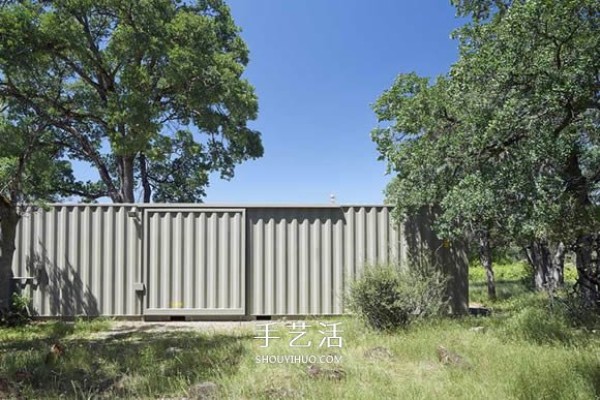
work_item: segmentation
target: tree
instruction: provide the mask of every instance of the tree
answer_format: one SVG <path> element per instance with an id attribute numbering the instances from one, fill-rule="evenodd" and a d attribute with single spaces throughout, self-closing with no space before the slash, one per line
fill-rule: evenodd
<path id="1" fill-rule="evenodd" d="M 400 98 L 387 101 L 388 116 L 378 111 L 381 120 L 394 122 L 392 126 L 375 131 L 374 137 L 384 157 L 398 174 L 388 189 L 391 199 L 401 206 L 411 197 L 437 202 L 441 210 L 439 231 L 478 226 L 475 230 L 493 232 L 492 236 L 510 240 L 529 249 L 530 260 L 545 278 L 539 281 L 553 289 L 560 281 L 559 270 L 564 258 L 565 246 L 576 252 L 582 298 L 590 305 L 598 304 L 598 186 L 600 179 L 599 137 L 600 87 L 600 3 L 590 0 L 548 1 L 538 0 L 519 1 L 456 0 L 459 14 L 472 16 L 472 20 L 454 33 L 460 42 L 460 58 L 443 79 L 444 87 L 422 83 L 416 94 L 405 90 Z M 400 132 L 411 133 L 415 138 L 408 144 L 396 135 Z M 432 183 L 439 189 L 435 198 L 426 190 Z M 420 92 L 434 94 L 426 102 Z"/>
<path id="2" fill-rule="evenodd" d="M 15 245 L 15 237 L 17 226 L 23 211 L 22 206 L 30 202 L 36 203 L 55 200 L 61 193 L 80 186 L 73 177 L 70 163 L 62 158 L 62 150 L 55 142 L 52 129 L 38 120 L 26 110 L 4 106 L 0 113 L 0 277 L 0 315 L 10 306 L 11 293 L 12 261 Z"/>
<path id="3" fill-rule="evenodd" d="M 210 171 L 217 171 L 225 178 L 232 178 L 236 163 L 262 156 L 263 150 L 259 133 L 247 127 L 247 122 L 257 116 L 257 101 L 252 87 L 242 76 L 248 57 L 248 52 L 226 5 L 220 0 L 199 0 L 194 3 L 172 0 L 125 2 L 113 0 L 61 0 L 52 2 L 27 0 L 7 3 L 0 10 L 0 96 L 32 109 L 38 119 L 56 131 L 58 141 L 70 159 L 88 162 L 97 170 L 100 179 L 71 192 L 76 195 L 90 199 L 108 196 L 115 202 L 135 202 L 135 188 L 141 188 L 143 201 L 155 200 L 196 202 L 202 199 Z"/>
<path id="4" fill-rule="evenodd" d="M 578 283 L 583 298 L 588 305 L 598 305 L 598 268 L 597 261 L 598 203 L 594 199 L 600 175 L 598 152 L 600 97 L 600 4 L 596 1 L 574 0 L 570 1 L 533 1 L 503 2 L 506 6 L 486 22 L 475 20 L 457 32 L 462 48 L 461 59 L 453 69 L 458 84 L 464 87 L 478 87 L 503 99 L 500 105 L 486 122 L 486 127 L 498 126 L 483 132 L 489 135 L 495 151 L 506 154 L 518 148 L 525 149 L 535 169 L 533 208 L 534 216 L 528 220 L 534 231 L 541 232 L 543 237 L 557 237 L 576 252 L 579 276 Z"/>
<path id="5" fill-rule="evenodd" d="M 415 214 L 423 207 L 438 210 L 436 232 L 448 240 L 467 236 L 477 243 L 480 260 L 487 273 L 488 296 L 493 299 L 496 295 L 491 253 L 499 235 L 492 233 L 499 208 L 498 198 L 491 193 L 489 187 L 481 183 L 481 174 L 486 172 L 486 167 L 477 162 L 464 162 L 463 157 L 468 145 L 467 139 L 459 128 L 462 119 L 467 117 L 460 108 L 455 107 L 454 95 L 448 77 L 439 77 L 433 85 L 426 79 L 412 73 L 399 75 L 392 87 L 379 98 L 374 108 L 380 122 L 384 122 L 389 125 L 373 130 L 373 137 L 383 158 L 388 160 L 390 169 L 397 174 L 387 188 L 387 199 L 395 204 L 394 212 L 397 219 L 402 219 L 407 214 Z"/>

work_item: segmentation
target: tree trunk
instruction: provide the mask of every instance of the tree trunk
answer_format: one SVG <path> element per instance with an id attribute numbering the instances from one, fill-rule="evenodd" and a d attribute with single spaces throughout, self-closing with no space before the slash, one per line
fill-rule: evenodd
<path id="1" fill-rule="evenodd" d="M 600 291 L 599 285 L 600 275 L 598 258 L 600 254 L 599 238 L 597 233 L 593 234 L 583 234 L 579 236 L 575 244 L 574 249 L 576 256 L 576 265 L 578 273 L 578 278 L 576 284 L 582 304 L 591 309 L 600 309 Z M 585 216 L 585 210 L 592 205 L 589 194 L 592 189 L 580 166 L 580 156 L 579 152 L 580 148 L 576 146 L 568 158 L 566 171 L 568 175 L 568 183 L 567 190 L 574 195 L 578 207 Z"/>
<path id="2" fill-rule="evenodd" d="M 4 311 L 10 306 L 12 293 L 12 286 L 11 282 L 12 274 L 12 263 L 15 247 L 16 228 L 20 217 L 15 208 L 13 207 L 3 199 L 0 199 L 0 289 L 0 312 Z"/>
<path id="3" fill-rule="evenodd" d="M 134 203 L 135 201 L 134 190 L 135 186 L 134 175 L 134 156 L 127 155 L 129 156 L 123 156 L 121 160 L 122 164 L 122 168 L 121 187 L 121 202 L 126 203 Z"/>
<path id="4" fill-rule="evenodd" d="M 147 169 L 147 161 L 146 157 L 144 153 L 140 153 L 139 157 L 138 157 L 140 165 L 140 175 L 142 183 L 143 191 L 143 203 L 149 203 L 151 199 L 151 195 L 152 191 L 148 176 Z"/>
<path id="5" fill-rule="evenodd" d="M 600 307 L 600 294 L 599 281 L 600 275 L 598 269 L 598 240 L 592 235 L 583 235 L 577 241 L 575 246 L 576 264 L 578 274 L 578 278 L 576 283 L 583 305 L 591 309 Z"/>
<path id="6" fill-rule="evenodd" d="M 486 230 L 480 234 L 479 241 L 479 253 L 480 261 L 486 272 L 487 284 L 488 297 L 491 301 L 496 299 L 495 277 L 494 275 L 492 263 L 492 252 L 490 242 L 489 232 Z"/>
<path id="7" fill-rule="evenodd" d="M 556 247 L 552 261 L 552 267 L 550 275 L 554 287 L 558 288 L 564 286 L 564 264 L 566 252 L 565 246 L 561 241 Z"/>
<path id="8" fill-rule="evenodd" d="M 549 245 L 547 241 L 543 240 L 534 240 L 529 247 L 525 248 L 528 260 L 534 272 L 534 286 L 537 291 L 544 291 L 553 292 L 564 284 L 564 270 L 565 248 L 564 243 L 558 243 L 558 245 Z"/>

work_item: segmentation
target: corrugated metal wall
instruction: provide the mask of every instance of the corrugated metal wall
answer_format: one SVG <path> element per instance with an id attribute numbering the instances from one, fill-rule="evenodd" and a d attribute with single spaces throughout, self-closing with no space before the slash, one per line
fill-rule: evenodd
<path id="1" fill-rule="evenodd" d="M 403 265 L 410 258 L 433 254 L 455 281 L 449 292 L 454 299 L 453 308 L 459 312 L 466 308 L 467 279 L 464 252 L 441 248 L 441 243 L 430 231 L 431 221 L 421 218 L 414 219 L 396 228 L 390 217 L 390 208 L 379 206 L 335 207 L 243 207 L 229 208 L 201 205 L 58 205 L 27 213 L 19 224 L 13 270 L 15 277 L 35 276 L 37 285 L 32 289 L 34 309 L 42 316 L 104 315 L 110 316 L 171 315 L 309 315 L 340 314 L 344 312 L 343 297 L 351 281 L 360 274 L 365 265 L 398 261 Z"/>
<path id="2" fill-rule="evenodd" d="M 394 226 L 387 207 L 337 207 L 333 208 L 248 208 L 248 241 L 249 315 L 286 315 L 343 314 L 343 296 L 351 280 L 358 275 L 366 264 L 384 263 L 399 259 L 405 251 L 399 238 L 401 233 Z"/>
<path id="3" fill-rule="evenodd" d="M 37 276 L 37 286 L 32 290 L 33 304 L 36 311 L 42 316 L 107 315 L 120 316 L 132 316 L 142 314 L 141 301 L 133 289 L 133 283 L 140 281 L 141 227 L 135 219 L 126 214 L 132 207 L 109 205 L 57 206 L 46 211 L 42 209 L 26 212 L 19 224 L 16 242 L 17 247 L 13 262 L 13 274 L 18 277 Z M 28 285 L 26 292 L 33 289 Z"/>
<path id="4" fill-rule="evenodd" d="M 145 214 L 145 225 L 149 229 L 145 240 L 148 271 L 147 283 L 148 305 L 143 314 L 148 315 L 245 315 L 244 258 L 245 250 L 244 210 L 171 210 L 167 209 L 157 210 L 149 209 Z"/>

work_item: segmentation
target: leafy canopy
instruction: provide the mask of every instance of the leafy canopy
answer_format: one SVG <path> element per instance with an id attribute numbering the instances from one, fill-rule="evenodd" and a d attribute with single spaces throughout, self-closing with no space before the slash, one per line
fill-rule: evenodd
<path id="1" fill-rule="evenodd" d="M 41 121 L 52 129 L 67 158 L 87 162 L 98 171 L 99 182 L 89 182 L 80 195 L 90 198 L 109 196 L 114 201 L 134 201 L 134 189 L 142 187 L 144 200 L 175 201 L 200 201 L 208 181 L 208 172 L 217 171 L 225 178 L 232 178 L 236 163 L 263 155 L 260 133 L 248 128 L 247 122 L 256 118 L 258 107 L 253 88 L 242 76 L 248 57 L 248 51 L 226 5 L 220 0 L 199 0 L 192 3 L 174 0 L 147 0 L 132 2 L 109 0 L 62 0 L 50 2 L 28 0 L 6 3 L 0 10 L 0 96 L 30 110 Z"/>
<path id="2" fill-rule="evenodd" d="M 453 33 L 460 43 L 460 57 L 447 74 L 434 81 L 411 74 L 401 74 L 391 88 L 380 97 L 374 107 L 381 125 L 372 132 L 382 158 L 387 160 L 390 171 L 396 174 L 387 190 L 388 200 L 396 204 L 398 216 L 425 205 L 437 205 L 440 211 L 437 230 L 447 237 L 483 229 L 496 231 L 496 237 L 525 241 L 534 237 L 555 238 L 571 242 L 583 233 L 598 230 L 598 186 L 600 182 L 600 118 L 600 3 L 594 0 L 549 1 L 545 0 L 512 1 L 456 0 L 458 14 L 471 16 L 473 20 Z"/>
<path id="3" fill-rule="evenodd" d="M 36 120 L 34 116 L 20 113 L 5 106 L 0 113 L 0 196 L 5 206 L 13 208 L 27 202 L 35 203 L 55 200 L 70 189 L 78 187 L 79 183 L 75 181 L 70 163 L 61 157 L 62 149 L 53 142 L 51 130 Z"/>

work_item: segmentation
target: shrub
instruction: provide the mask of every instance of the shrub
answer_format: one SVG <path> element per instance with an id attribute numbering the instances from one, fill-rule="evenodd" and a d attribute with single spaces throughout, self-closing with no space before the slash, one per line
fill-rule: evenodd
<path id="1" fill-rule="evenodd" d="M 20 326 L 29 323 L 32 319 L 32 314 L 30 310 L 30 304 L 31 300 L 27 296 L 21 295 L 17 293 L 13 293 L 11 300 L 11 305 L 9 309 L 0 315 L 0 325 L 9 326 Z"/>
<path id="2" fill-rule="evenodd" d="M 350 310 L 365 320 L 368 325 L 379 330 L 391 330 L 407 326 L 415 320 L 441 315 L 448 310 L 448 302 L 445 295 L 447 280 L 441 273 L 432 269 L 421 268 L 402 270 L 395 266 L 387 265 L 378 265 L 366 268 L 362 276 L 351 285 L 348 297 L 348 306 Z"/>

